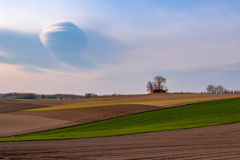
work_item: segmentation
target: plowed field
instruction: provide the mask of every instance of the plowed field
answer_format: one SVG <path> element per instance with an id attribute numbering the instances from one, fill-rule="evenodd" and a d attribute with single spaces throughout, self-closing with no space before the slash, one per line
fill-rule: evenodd
<path id="1" fill-rule="evenodd" d="M 240 123 L 216 126 L 179 130 L 147 133 L 110 137 L 90 138 L 80 139 L 64 140 L 20 142 L 12 142 L 9 152 L 9 159 L 32 159 L 36 160 L 49 159 L 57 159 L 55 160 L 64 159 L 89 159 L 91 160 L 100 159 L 104 160 L 109 159 L 117 160 L 128 159 L 134 160 L 145 159 L 172 159 L 176 160 L 203 159 L 234 159 L 238 160 L 240 157 Z M 9 144 L 9 142 L 0 142 L 0 158 L 5 158 Z"/>
<path id="2" fill-rule="evenodd" d="M 159 132 L 135 134 L 130 135 L 107 137 L 61 140 L 21 142 L 12 142 L 10 147 L 8 159 L 240 159 L 240 123 L 229 124 L 207 127 Z M 35 100 L 31 101 L 21 100 L 7 100 L 11 103 L 0 103 L 0 124 L 1 130 L 0 135 L 9 136 L 13 132 L 17 134 L 27 133 L 58 128 L 91 122 L 145 111 L 177 106 L 191 103 L 236 97 L 240 97 L 240 95 L 232 94 L 169 94 L 162 94 L 158 95 L 143 95 L 103 98 L 89 99 L 65 100 L 60 101 L 54 100 Z M 125 101 L 148 100 L 155 100 L 152 102 L 144 102 L 131 104 L 95 106 L 71 109 L 66 108 L 61 110 L 25 112 L 19 111 L 30 109 L 72 104 L 79 103 L 97 101 L 120 101 Z M 9 142 L 0 142 L 0 159 L 6 157 Z M 6 134 L 2 134 L 5 130 L 3 126 L 14 129 Z M 31 126 L 27 123 L 32 121 L 32 124 L 38 124 L 33 128 L 25 129 L 24 127 Z M 155 101 L 156 100 L 172 100 L 170 101 Z M 19 115 L 22 118 L 18 119 Z"/>

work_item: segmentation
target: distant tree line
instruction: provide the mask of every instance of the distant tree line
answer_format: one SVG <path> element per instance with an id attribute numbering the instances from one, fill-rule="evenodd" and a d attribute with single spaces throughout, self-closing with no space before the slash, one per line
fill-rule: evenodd
<path id="1" fill-rule="evenodd" d="M 21 93 L 14 92 L 10 93 L 4 94 L 3 93 L 2 98 L 9 99 L 37 99 L 38 98 L 37 94 L 33 93 Z"/>
<path id="2" fill-rule="evenodd" d="M 59 100 L 64 99 L 74 99 L 81 98 L 85 97 L 82 95 L 68 94 L 43 94 L 42 96 L 41 94 L 41 99 L 61 99 Z"/>
<path id="3" fill-rule="evenodd" d="M 1 96 L 0 98 L 9 99 L 60 99 L 58 100 L 65 99 L 71 99 L 86 98 L 103 97 L 121 96 L 121 94 L 115 94 L 117 93 L 112 94 L 98 95 L 94 93 L 85 93 L 85 95 L 66 94 L 45 94 L 27 93 L 23 93 L 13 92 L 11 93 L 1 94 Z"/>
<path id="4" fill-rule="evenodd" d="M 119 94 L 113 93 L 115 94 L 109 94 L 99 95 L 92 93 L 85 93 L 84 97 L 82 98 L 88 98 L 101 97 L 110 97 L 121 96 L 124 94 Z"/>
<path id="5" fill-rule="evenodd" d="M 240 93 L 240 91 L 238 90 L 230 90 L 226 89 L 221 85 L 216 86 L 212 85 L 208 85 L 206 89 L 207 91 L 207 93 L 218 94 L 225 94 L 223 93 L 228 94 L 226 93 L 230 94 L 228 93 L 232 94 L 236 94 Z"/>
<path id="6" fill-rule="evenodd" d="M 40 95 L 42 94 L 30 93 L 21 93 L 13 92 L 11 93 L 7 93 L 2 95 L 2 98 L 7 99 L 71 99 L 82 98 L 85 96 L 81 95 L 67 94 L 47 94 L 43 95 L 45 94 Z"/>

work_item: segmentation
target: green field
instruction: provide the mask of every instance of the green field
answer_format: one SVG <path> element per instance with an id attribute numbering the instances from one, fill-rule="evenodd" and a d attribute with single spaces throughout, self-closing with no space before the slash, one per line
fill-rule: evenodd
<path id="1" fill-rule="evenodd" d="M 92 137 L 111 136 L 128 134 L 148 132 L 182 129 L 200 127 L 224 124 L 238 122 L 240 121 L 240 98 L 233 98 L 231 99 L 227 99 L 201 103 L 182 106 L 180 107 L 171 108 L 141 113 L 97 122 L 87 124 L 78 126 L 48 131 L 24 135 L 14 137 L 13 140 L 15 141 L 32 140 L 45 140 L 60 139 L 81 138 Z M 12 138 L 10 137 L 6 138 L 0 138 L 0 141 L 8 141 Z"/>

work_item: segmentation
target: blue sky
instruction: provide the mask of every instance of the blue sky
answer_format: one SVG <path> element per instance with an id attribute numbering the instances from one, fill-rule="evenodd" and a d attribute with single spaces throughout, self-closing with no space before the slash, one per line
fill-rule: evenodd
<path id="1" fill-rule="evenodd" d="M 130 0 L 126 1 L 120 0 L 91 0 L 87 1 L 63 0 L 24 1 L 14 0 L 0 1 L 0 72 L 1 76 L 0 93 L 11 92 L 64 93 L 82 94 L 92 92 L 99 94 L 109 94 L 113 93 L 128 94 L 145 94 L 147 81 L 151 81 L 157 75 L 164 76 L 167 80 L 167 86 L 170 92 L 178 92 L 182 91 L 197 92 L 204 91 L 208 84 L 221 85 L 228 89 L 240 89 L 238 81 L 240 77 L 240 2 L 233 0 L 162 0 Z"/>

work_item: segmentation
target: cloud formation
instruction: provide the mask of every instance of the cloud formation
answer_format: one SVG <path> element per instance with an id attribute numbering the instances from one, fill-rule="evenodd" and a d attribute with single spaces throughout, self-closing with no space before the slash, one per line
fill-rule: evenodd
<path id="1" fill-rule="evenodd" d="M 78 69 L 89 69 L 98 67 L 91 60 L 80 53 L 87 45 L 87 39 L 84 32 L 79 28 L 70 22 L 50 24 L 43 28 L 39 39 L 39 36 L 35 34 L 26 34 L 13 31 L 5 30 L 0 30 L 0 62 L 4 63 L 21 65 L 25 69 L 21 70 L 27 72 L 43 73 L 37 68 L 53 69 L 57 70 L 62 68 L 62 64 L 64 63 L 70 66 L 72 66 Z"/>
<path id="2" fill-rule="evenodd" d="M 39 36 L 42 43 L 45 48 L 52 54 L 54 58 L 68 65 L 83 69 L 90 69 L 98 67 L 90 60 L 90 59 L 86 57 L 82 51 L 85 49 L 88 43 L 87 37 L 85 36 L 85 32 L 74 24 L 70 22 L 57 22 L 59 23 L 54 23 L 43 27 L 42 31 Z"/>
<path id="3" fill-rule="evenodd" d="M 51 52 L 58 54 L 75 54 L 79 53 L 86 47 L 88 42 L 86 37 L 84 31 L 77 27 L 77 26 L 70 22 L 61 22 L 59 23 L 54 23 L 43 27 L 42 31 L 40 35 L 40 39 L 46 49 L 47 49 Z"/>
<path id="4" fill-rule="evenodd" d="M 40 40 L 38 35 L 34 34 L 28 34 L 20 33 L 13 31 L 4 30 L 0 30 L 0 63 L 16 64 L 28 69 L 21 70 L 27 72 L 31 72 L 42 73 L 36 68 L 51 69 L 58 70 L 62 70 L 63 63 L 69 66 L 75 67 L 77 69 L 89 69 L 98 67 L 89 58 L 82 56 L 78 54 L 68 54 L 68 51 L 66 54 L 56 53 L 52 53 L 44 47 Z M 29 69 L 29 65 L 30 66 L 36 69 Z M 68 72 L 73 72 L 73 70 L 68 70 Z"/>
<path id="5" fill-rule="evenodd" d="M 29 72 L 41 73 L 41 68 L 69 72 L 75 72 L 82 71 L 82 69 L 93 69 L 98 68 L 104 64 L 117 64 L 126 57 L 125 51 L 127 47 L 119 41 L 98 32 L 92 31 L 85 32 L 72 23 L 70 22 L 62 22 L 60 23 L 54 23 L 45 26 L 40 34 L 32 34 L 20 33 L 15 31 L 5 30 L 0 30 L 0 63 L 4 63 L 21 65 L 22 71 Z"/>

